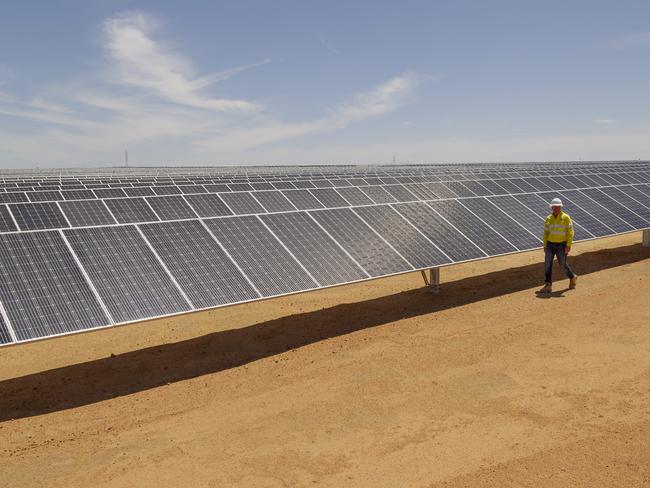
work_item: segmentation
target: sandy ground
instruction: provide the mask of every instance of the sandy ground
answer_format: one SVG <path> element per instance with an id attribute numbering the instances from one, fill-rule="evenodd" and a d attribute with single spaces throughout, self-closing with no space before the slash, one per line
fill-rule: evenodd
<path id="1" fill-rule="evenodd" d="M 536 295 L 542 271 L 540 251 L 442 269 L 443 291 L 437 295 L 425 293 L 419 273 L 257 303 L 0 349 L 0 487 L 177 486 L 212 487 L 367 486 L 371 487 L 650 486 L 650 249 L 640 247 L 640 233 L 576 245 L 571 261 L 580 276 L 578 290 L 566 291 L 567 279 L 558 280 L 554 294 L 544 299 Z"/>

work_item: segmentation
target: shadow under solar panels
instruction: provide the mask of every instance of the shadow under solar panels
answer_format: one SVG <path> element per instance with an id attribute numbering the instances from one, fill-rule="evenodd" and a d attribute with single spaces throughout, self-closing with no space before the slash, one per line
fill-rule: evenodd
<path id="1" fill-rule="evenodd" d="M 65 234 L 92 282 L 116 323 L 132 321 L 159 315 L 166 315 L 191 310 L 190 306 L 140 234 L 135 226 L 109 227 L 73 229 L 67 230 Z"/>
<path id="2" fill-rule="evenodd" d="M 324 286 L 359 280 L 369 277 L 305 212 L 292 212 L 294 213 L 272 214 L 264 215 L 260 217 L 296 258 L 310 273 L 318 283 Z"/>
<path id="3" fill-rule="evenodd" d="M 181 287 L 190 299 L 195 308 L 204 308 L 254 299 L 261 297 L 217 243 L 210 233 L 198 220 L 188 221 L 144 224 L 139 227 Z"/>
<path id="4" fill-rule="evenodd" d="M 4 307 L 18 340 L 27 340 L 41 337 L 61 334 L 108 325 L 109 321 L 69 250 L 59 231 L 5 234 L 0 235 L 0 300 Z"/>
<path id="5" fill-rule="evenodd" d="M 336 209 L 311 211 L 310 215 L 347 251 L 370 276 L 375 277 L 407 271 L 413 269 L 403 258 L 357 216 L 352 210 L 346 208 Z"/>

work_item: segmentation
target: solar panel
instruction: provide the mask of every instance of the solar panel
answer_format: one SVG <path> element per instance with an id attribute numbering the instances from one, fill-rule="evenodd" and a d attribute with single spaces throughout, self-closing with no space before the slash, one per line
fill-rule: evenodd
<path id="1" fill-rule="evenodd" d="M 22 230 L 30 230 L 53 229 L 68 227 L 67 223 L 64 216 L 56 202 L 44 202 L 40 203 L 9 204 L 9 207 L 21 231 Z"/>
<path id="2" fill-rule="evenodd" d="M 459 230 L 468 238 L 488 255 L 495 255 L 517 251 L 517 249 L 488 225 L 462 205 L 461 201 L 451 200 L 441 200 L 439 201 L 429 202 L 429 205 Z"/>
<path id="3" fill-rule="evenodd" d="M 77 200 L 73 201 L 66 201 L 60 202 L 60 206 L 69 222 L 72 227 L 108 225 L 117 223 L 116 222 L 102 200 Z"/>
<path id="4" fill-rule="evenodd" d="M 178 195 L 173 195 L 169 196 L 147 197 L 146 200 L 154 211 L 157 216 L 162 220 L 172 220 L 196 218 L 197 214 L 192 209 L 182 196 Z"/>
<path id="5" fill-rule="evenodd" d="M 134 223 L 154 221 L 160 220 L 158 218 L 143 198 L 118 198 L 105 200 L 106 205 L 119 223 Z"/>
<path id="6" fill-rule="evenodd" d="M 296 210 L 295 206 L 279 191 L 275 190 L 271 191 L 261 191 L 253 193 L 254 198 L 257 199 L 267 212 L 279 212 Z"/>
<path id="7" fill-rule="evenodd" d="M 247 279 L 223 250 L 216 243 L 209 231 L 198 221 L 184 221 L 163 223 L 145 224 L 141 226 L 141 230 L 195 307 L 204 308 L 249 300 L 261 297 Z"/>
<path id="8" fill-rule="evenodd" d="M 34 251 L 7 253 L 0 260 L 5 297 L 0 296 L 0 345 L 12 342 L 14 315 L 22 334 L 18 341 L 269 297 L 539 247 L 549 199 L 558 195 L 566 200 L 566 211 L 573 216 L 577 240 L 647 228 L 650 222 L 650 187 L 644 183 L 650 179 L 648 162 L 491 165 L 449 165 L 217 168 L 115 168 L 81 173 L 76 170 L 37 171 L 0 171 L 0 234 L 22 243 L 35 238 Z M 23 308 L 29 300 L 52 302 L 50 311 L 35 318 L 17 312 L 15 284 L 26 275 Z M 24 264 L 22 256 L 42 253 L 39 263 Z M 78 314 L 77 323 L 66 318 L 69 313 Z M 50 252 L 43 239 L 59 250 Z M 7 246 L 0 241 L 0 256 Z M 56 274 L 50 278 L 48 267 Z"/>
<path id="9" fill-rule="evenodd" d="M 541 241 L 508 215 L 497 207 L 484 204 L 490 201 L 484 198 L 469 198 L 458 200 L 460 204 L 472 212 L 479 218 L 497 232 L 512 246 L 520 250 L 527 250 L 539 247 Z M 473 226 L 473 222 L 467 222 L 467 225 Z M 501 246 L 499 250 L 505 252 Z M 482 245 L 483 250 L 487 251 Z"/>
<path id="10" fill-rule="evenodd" d="M 239 215 L 264 213 L 266 211 L 250 193 L 237 191 L 239 192 L 225 193 L 220 195 L 220 196 L 228 206 L 232 210 L 234 214 Z"/>
<path id="11" fill-rule="evenodd" d="M 0 317 L 0 344 L 6 344 L 12 342 L 13 342 L 13 338 L 12 338 L 6 323 L 1 314 Z"/>
<path id="12" fill-rule="evenodd" d="M 275 296 L 303 290 L 318 288 L 317 284 L 287 250 L 256 216 L 240 216 L 228 218 L 210 219 L 204 221 L 215 237 L 254 285 L 263 297 Z"/>
<path id="13" fill-rule="evenodd" d="M 195 195 L 186 195 L 185 198 L 197 214 L 201 217 L 209 217 L 231 215 L 233 214 L 219 197 L 217 194 L 197 194 Z"/>
<path id="14" fill-rule="evenodd" d="M 4 205 L 0 205 L 0 232 L 10 232 L 18 230 L 9 212 L 8 208 Z"/>
<path id="15" fill-rule="evenodd" d="M 158 315 L 165 315 L 191 310 L 190 306 L 135 227 L 130 226 L 73 229 L 65 231 L 66 236 L 96 289 L 116 323 L 131 321 Z"/>
<path id="16" fill-rule="evenodd" d="M 369 275 L 374 277 L 402 272 L 413 269 L 393 248 L 359 218 L 351 209 L 338 209 L 311 211 L 311 215 L 354 259 Z"/>
<path id="17" fill-rule="evenodd" d="M 5 234 L 0 235 L 0 298 L 19 341 L 77 331 L 107 325 L 109 321 L 58 231 Z"/>
<path id="18" fill-rule="evenodd" d="M 316 189 L 310 190 L 311 192 L 325 207 L 330 208 L 345 207 L 350 205 L 347 202 L 339 193 L 336 189 L 332 188 L 326 188 L 322 189 Z"/>
<path id="19" fill-rule="evenodd" d="M 331 285 L 363 279 L 369 277 L 350 256 L 345 253 L 306 213 L 299 212 L 262 215 L 261 218 L 271 230 L 315 279 L 321 285 Z"/>
<path id="20" fill-rule="evenodd" d="M 320 203 L 309 190 L 303 189 L 298 190 L 287 190 L 282 192 L 284 195 L 297 209 L 302 210 L 324 208 L 323 204 Z"/>
<path id="21" fill-rule="evenodd" d="M 485 257 L 485 253 L 444 219 L 428 205 L 424 203 L 405 203 L 396 205 L 393 207 L 415 226 L 447 256 L 453 261 L 458 262 Z"/>

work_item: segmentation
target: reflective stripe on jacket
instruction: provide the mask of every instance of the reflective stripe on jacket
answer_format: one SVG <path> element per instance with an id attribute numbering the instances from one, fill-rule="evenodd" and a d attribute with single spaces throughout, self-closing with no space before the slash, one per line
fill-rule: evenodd
<path id="1" fill-rule="evenodd" d="M 565 212 L 561 211 L 556 218 L 552 213 L 548 216 L 545 222 L 543 240 L 544 247 L 546 247 L 547 242 L 557 243 L 566 242 L 567 247 L 571 247 L 574 235 L 573 223 L 569 215 Z"/>

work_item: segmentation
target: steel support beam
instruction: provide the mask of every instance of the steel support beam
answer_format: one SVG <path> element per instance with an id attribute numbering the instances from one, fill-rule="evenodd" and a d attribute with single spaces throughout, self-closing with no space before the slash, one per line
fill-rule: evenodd
<path id="1" fill-rule="evenodd" d="M 643 246 L 646 247 L 650 247 L 650 229 L 647 229 L 643 231 Z"/>
<path id="2" fill-rule="evenodd" d="M 422 276 L 427 287 L 429 292 L 434 293 L 438 293 L 440 290 L 440 268 L 435 267 L 428 270 L 421 270 Z"/>

